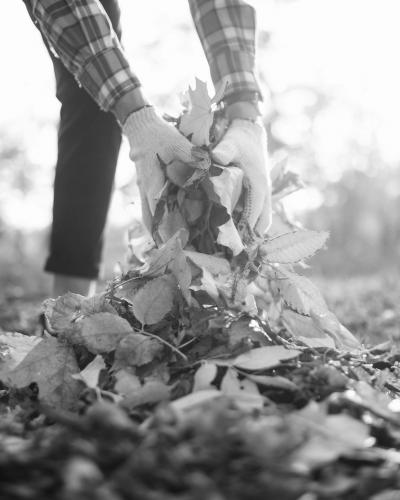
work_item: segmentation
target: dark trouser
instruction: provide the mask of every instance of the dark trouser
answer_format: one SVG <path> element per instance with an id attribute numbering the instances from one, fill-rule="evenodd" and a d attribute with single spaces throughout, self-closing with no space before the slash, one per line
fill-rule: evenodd
<path id="1" fill-rule="evenodd" d="M 44 270 L 54 273 L 94 279 L 98 277 L 103 244 L 103 236 L 112 190 L 114 177 L 121 140 L 121 131 L 113 114 L 102 112 L 86 91 L 79 87 L 71 73 L 49 52 L 53 62 L 56 80 L 56 95 L 61 104 L 60 120 L 58 134 L 58 154 L 54 186 L 53 218 L 50 242 L 50 252 Z M 100 0 L 108 15 L 118 36 L 120 13 L 117 0 Z"/>

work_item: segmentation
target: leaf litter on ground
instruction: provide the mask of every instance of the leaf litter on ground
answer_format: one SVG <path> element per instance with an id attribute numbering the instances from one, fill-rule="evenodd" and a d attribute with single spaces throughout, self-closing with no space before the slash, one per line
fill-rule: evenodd
<path id="1" fill-rule="evenodd" d="M 72 293 L 45 302 L 46 332 L 42 338 L 4 332 L 0 336 L 0 444 L 0 492 L 3 498 L 120 499 L 294 499 L 365 499 L 400 490 L 400 387 L 398 383 L 400 355 L 390 342 L 377 347 L 365 346 L 343 326 L 329 308 L 317 286 L 299 272 L 304 261 L 325 245 L 328 234 L 301 228 L 288 221 L 280 200 L 301 185 L 282 163 L 273 169 L 274 222 L 269 235 L 243 242 L 238 225 L 245 201 L 242 194 L 243 173 L 233 166 L 224 169 L 212 163 L 209 154 L 218 129 L 205 85 L 199 80 L 189 94 L 191 106 L 176 124 L 193 141 L 207 166 L 200 175 L 176 184 L 176 165 L 165 191 L 154 228 L 157 246 L 148 245 L 128 270 L 110 283 L 105 291 L 89 299 Z M 176 228 L 171 222 L 178 210 L 186 228 Z"/>

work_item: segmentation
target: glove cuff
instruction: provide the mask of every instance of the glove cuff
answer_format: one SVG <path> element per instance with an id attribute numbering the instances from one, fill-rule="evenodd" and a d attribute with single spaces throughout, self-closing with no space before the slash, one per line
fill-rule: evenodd
<path id="1" fill-rule="evenodd" d="M 241 128 L 254 129 L 256 125 L 257 128 L 263 128 L 263 123 L 261 118 L 259 117 L 258 117 L 254 119 L 250 118 L 234 118 L 231 122 L 231 127 L 236 128 Z"/>
<path id="2" fill-rule="evenodd" d="M 254 120 L 250 119 L 238 118 L 234 118 L 229 127 L 230 130 L 241 130 L 246 132 L 250 132 L 254 134 L 260 135 L 265 134 L 265 129 L 263 123 L 261 119 Z"/>
<path id="3" fill-rule="evenodd" d="M 127 137 L 135 136 L 140 133 L 151 124 L 159 120 L 160 119 L 155 110 L 153 106 L 146 106 L 130 114 L 126 120 L 123 126 L 123 132 Z"/>

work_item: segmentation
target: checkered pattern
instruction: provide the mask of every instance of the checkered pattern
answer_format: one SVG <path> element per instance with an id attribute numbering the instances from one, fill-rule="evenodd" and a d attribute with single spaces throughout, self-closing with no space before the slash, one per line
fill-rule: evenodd
<path id="1" fill-rule="evenodd" d="M 120 43 L 102 6 L 97 0 L 29 0 L 32 13 L 41 31 L 47 39 L 50 45 L 59 56 L 68 70 L 72 72 L 80 85 L 84 87 L 97 102 L 102 109 L 109 110 L 119 98 L 140 85 L 138 78 L 133 74 L 125 57 Z"/>
<path id="2" fill-rule="evenodd" d="M 118 99 L 140 85 L 138 78 L 130 69 L 119 41 L 103 8 L 98 0 L 28 0 L 34 17 L 42 32 L 68 69 L 74 74 L 79 84 L 83 86 L 104 110 L 110 110 Z M 192 16 L 210 66 L 211 75 L 217 89 L 225 77 L 231 82 L 227 91 L 227 95 L 244 90 L 259 91 L 254 69 L 255 57 L 255 13 L 253 7 L 241 0 L 189 0 Z"/>
<path id="3" fill-rule="evenodd" d="M 211 74 L 216 90 L 222 84 L 225 78 L 230 82 L 226 92 L 226 96 L 243 91 L 254 91 L 262 95 L 255 75 L 255 48 L 256 16 L 254 8 L 243 0 L 188 0 L 195 25 L 210 67 Z"/>

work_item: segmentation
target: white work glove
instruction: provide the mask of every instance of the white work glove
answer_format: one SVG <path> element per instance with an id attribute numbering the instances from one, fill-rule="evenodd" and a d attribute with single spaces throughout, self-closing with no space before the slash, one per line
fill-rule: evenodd
<path id="1" fill-rule="evenodd" d="M 165 164 L 177 159 L 187 163 L 193 161 L 191 152 L 192 144 L 171 125 L 157 115 L 153 107 L 145 107 L 129 115 L 123 127 L 123 131 L 129 140 L 130 148 L 130 158 L 135 162 L 137 173 L 137 179 L 141 200 L 143 221 L 149 231 L 151 231 L 152 220 L 159 197 L 166 180 L 158 159 L 157 154 Z"/>
<path id="2" fill-rule="evenodd" d="M 246 219 L 251 229 L 261 236 L 266 232 L 271 223 L 271 184 L 268 160 L 266 131 L 262 125 L 243 119 L 238 118 L 233 120 L 225 134 L 212 152 L 213 158 L 222 165 L 234 164 L 243 170 L 248 183 L 248 198 L 246 204 Z"/>

